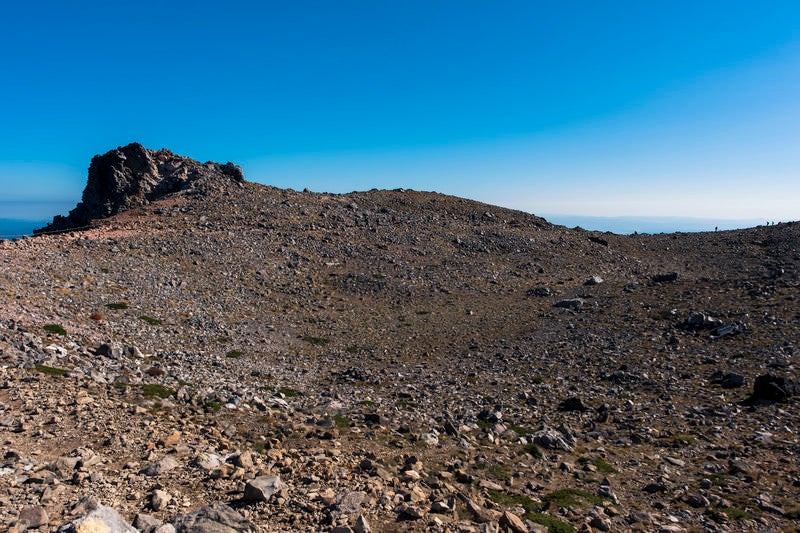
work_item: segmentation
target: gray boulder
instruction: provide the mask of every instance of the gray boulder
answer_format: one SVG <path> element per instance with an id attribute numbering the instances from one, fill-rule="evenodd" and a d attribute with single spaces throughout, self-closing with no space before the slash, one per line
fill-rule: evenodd
<path id="1" fill-rule="evenodd" d="M 270 475 L 258 477 L 247 482 L 245 487 L 244 498 L 247 501 L 268 501 L 276 492 L 280 492 L 287 487 L 280 479 L 279 475 Z"/>
<path id="2" fill-rule="evenodd" d="M 66 532 L 73 533 L 94 533 L 98 532 L 119 533 L 138 533 L 138 531 L 124 520 L 115 509 L 103 505 L 99 505 L 83 517 L 64 527 L 59 529 L 60 533 Z"/>
<path id="3" fill-rule="evenodd" d="M 255 526 L 236 511 L 226 504 L 218 502 L 209 506 L 198 509 L 190 513 L 176 516 L 172 522 L 177 533 L 239 533 L 256 532 Z"/>

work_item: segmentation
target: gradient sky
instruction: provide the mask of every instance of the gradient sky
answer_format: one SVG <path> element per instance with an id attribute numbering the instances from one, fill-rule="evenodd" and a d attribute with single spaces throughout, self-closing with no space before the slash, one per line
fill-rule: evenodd
<path id="1" fill-rule="evenodd" d="M 242 164 L 248 179 L 282 187 L 334 192 L 399 187 L 445 192 L 533 212 L 597 216 L 643 215 L 800 220 L 800 1 L 580 2 L 375 1 L 211 2 L 206 1 L 120 2 L 73 1 L 4 2 L 0 8 L 2 127 L 0 131 L 0 201 L 78 201 L 91 156 L 133 141 L 200 159 Z"/>

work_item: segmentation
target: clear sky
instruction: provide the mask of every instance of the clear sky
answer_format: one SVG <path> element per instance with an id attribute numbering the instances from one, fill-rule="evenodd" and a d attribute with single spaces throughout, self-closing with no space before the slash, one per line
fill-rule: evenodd
<path id="1" fill-rule="evenodd" d="M 534 212 L 595 216 L 677 216 L 795 220 L 800 218 L 800 11 L 799 1 L 575 1 L 571 2 L 436 0 L 304 1 L 47 1 L 2 3 L 0 10 L 0 110 L 0 204 L 11 200 L 78 201 L 91 156 L 133 141 L 200 159 L 239 163 L 248 179 L 282 187 L 336 192 L 401 187 L 449 193 Z"/>

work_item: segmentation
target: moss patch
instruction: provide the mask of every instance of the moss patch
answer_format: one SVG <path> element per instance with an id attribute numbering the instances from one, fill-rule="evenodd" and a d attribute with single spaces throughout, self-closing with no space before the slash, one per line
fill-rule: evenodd
<path id="1" fill-rule="evenodd" d="M 216 401 L 206 401 L 205 404 L 206 409 L 214 412 L 218 412 L 221 410 L 223 405 L 222 402 Z"/>
<path id="2" fill-rule="evenodd" d="M 68 371 L 64 369 L 37 364 L 35 367 L 36 370 L 46 375 L 62 377 L 67 375 Z"/>
<path id="3" fill-rule="evenodd" d="M 600 504 L 603 500 L 603 498 L 576 488 L 567 488 L 554 491 L 544 496 L 542 499 L 544 504 L 552 504 L 558 507 L 583 507 L 589 504 Z"/>
<path id="4" fill-rule="evenodd" d="M 508 507 L 522 507 L 525 511 L 524 518 L 538 524 L 547 526 L 549 533 L 575 533 L 575 528 L 568 523 L 542 512 L 543 504 L 534 501 L 526 496 L 517 494 L 509 494 L 501 491 L 489 490 L 488 493 L 489 499 L 498 504 Z"/>
<path id="5" fill-rule="evenodd" d="M 333 419 L 337 428 L 342 429 L 346 429 L 351 427 L 353 423 L 351 419 L 345 416 L 341 415 L 333 415 Z"/>
<path id="6" fill-rule="evenodd" d="M 536 459 L 542 459 L 543 455 L 540 448 L 534 443 L 529 443 L 523 447 L 523 451 L 531 455 Z"/>
<path id="7" fill-rule="evenodd" d="M 579 458 L 579 462 L 593 464 L 597 469 L 597 471 L 604 473 L 614 473 L 618 471 L 610 464 L 604 460 L 600 458 L 592 457 L 593 458 L 585 457 Z"/>
<path id="8" fill-rule="evenodd" d="M 730 519 L 736 521 L 749 520 L 753 518 L 753 515 L 746 511 L 738 508 L 733 507 L 729 507 L 720 509 L 723 513 L 727 515 Z"/>
<path id="9" fill-rule="evenodd" d="M 302 336 L 302 340 L 310 344 L 317 346 L 324 346 L 330 343 L 330 339 L 320 337 L 308 336 Z"/>
<path id="10" fill-rule="evenodd" d="M 174 395 L 176 391 L 173 389 L 157 384 L 143 384 L 141 386 L 142 394 L 146 397 L 156 397 L 164 399 L 170 397 Z"/>
<path id="11" fill-rule="evenodd" d="M 66 330 L 61 326 L 57 324 L 47 324 L 42 327 L 47 332 L 53 334 L 62 335 L 62 336 L 67 334 Z"/>

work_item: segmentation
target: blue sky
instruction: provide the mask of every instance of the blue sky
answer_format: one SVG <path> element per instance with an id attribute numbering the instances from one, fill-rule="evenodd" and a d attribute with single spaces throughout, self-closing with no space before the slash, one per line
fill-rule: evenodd
<path id="1" fill-rule="evenodd" d="M 796 2 L 626 2 L 323 1 L 267 2 L 134 2 L 5 2 L 0 9 L 2 127 L 0 131 L 0 202 L 37 200 L 75 203 L 80 197 L 91 156 L 133 141 L 200 159 L 242 164 L 248 179 L 282 187 L 336 192 L 399 187 L 439 191 L 543 214 L 595 216 L 664 216 L 780 220 L 800 220 L 800 4 Z"/>

